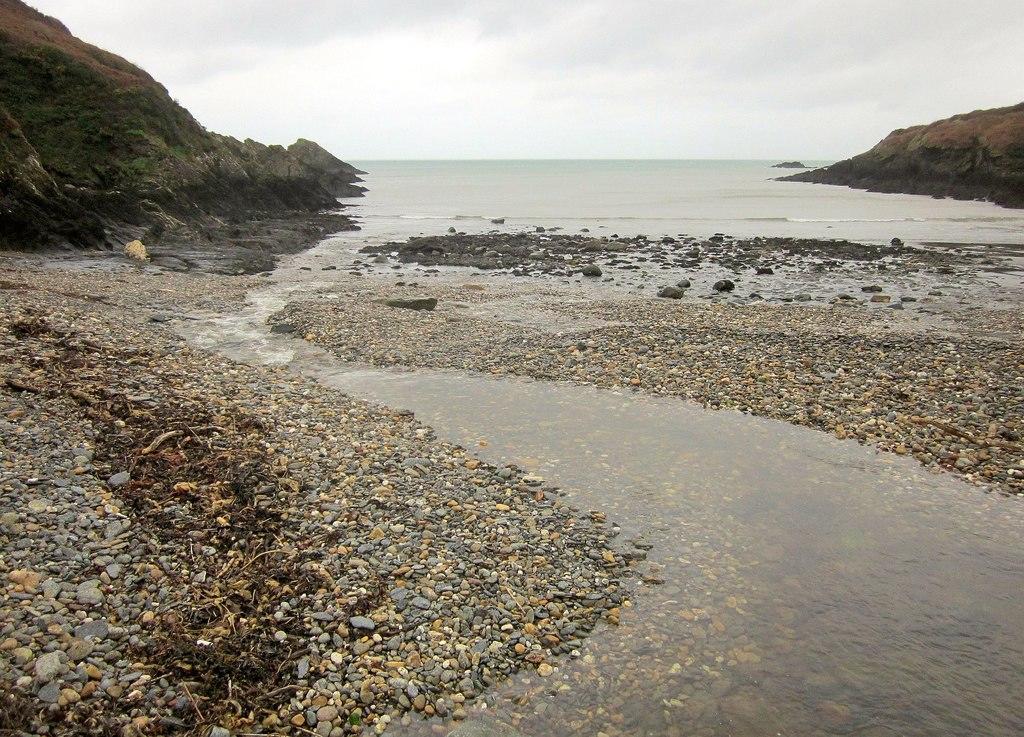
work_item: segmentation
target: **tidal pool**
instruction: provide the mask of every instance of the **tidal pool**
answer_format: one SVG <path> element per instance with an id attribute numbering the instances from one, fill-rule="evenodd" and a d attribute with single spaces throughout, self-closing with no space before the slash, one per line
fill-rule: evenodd
<path id="1" fill-rule="evenodd" d="M 282 363 L 353 395 L 412 411 L 444 439 L 464 445 L 491 462 L 518 464 L 560 488 L 575 507 L 603 512 L 620 529 L 623 548 L 645 551 L 632 608 L 624 610 L 621 626 L 599 628 L 576 657 L 564 658 L 549 679 L 524 671 L 469 710 L 474 735 L 509 724 L 524 735 L 760 736 L 765 735 L 1024 735 L 1024 507 L 1021 500 L 986 494 L 951 477 L 931 474 L 913 462 L 811 430 L 731 412 L 711 412 L 678 400 L 564 384 L 441 372 L 379 370 L 347 366 L 302 341 L 270 335 L 251 320 L 226 318 L 189 328 L 192 340 L 242 360 Z M 453 726 L 409 717 L 387 730 L 397 735 L 446 735 Z"/>

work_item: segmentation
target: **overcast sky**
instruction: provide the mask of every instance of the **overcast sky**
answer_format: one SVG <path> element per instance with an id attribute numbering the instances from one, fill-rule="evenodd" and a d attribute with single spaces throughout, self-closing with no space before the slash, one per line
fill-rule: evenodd
<path id="1" fill-rule="evenodd" d="M 399 158 L 841 158 L 866 149 L 892 129 L 974 109 L 1024 102 L 1024 0 L 309 0 L 29 0 L 35 7 L 62 20 L 79 37 L 128 58 L 151 73 L 210 130 L 284 144 L 300 136 L 314 139 L 347 159 Z"/>

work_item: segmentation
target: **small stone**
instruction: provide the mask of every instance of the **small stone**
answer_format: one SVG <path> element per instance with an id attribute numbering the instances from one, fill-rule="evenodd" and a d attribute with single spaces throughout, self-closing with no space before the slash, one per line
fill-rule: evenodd
<path id="1" fill-rule="evenodd" d="M 376 625 L 370 618 L 363 616 L 354 616 L 349 619 L 349 623 L 353 628 L 367 630 L 371 631 L 375 630 Z"/>
<path id="2" fill-rule="evenodd" d="M 107 483 L 110 488 L 119 488 L 124 486 L 130 481 L 130 474 L 126 471 L 122 471 L 112 475 L 107 479 Z"/>
<path id="3" fill-rule="evenodd" d="M 64 653 L 60 651 L 52 651 L 39 656 L 35 662 L 34 671 L 36 680 L 41 683 L 49 682 L 67 670 L 66 666 L 62 659 Z"/>

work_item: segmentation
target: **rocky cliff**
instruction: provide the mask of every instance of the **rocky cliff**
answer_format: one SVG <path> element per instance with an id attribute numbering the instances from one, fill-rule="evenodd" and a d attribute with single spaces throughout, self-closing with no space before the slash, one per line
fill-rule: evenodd
<path id="1" fill-rule="evenodd" d="M 304 138 L 287 147 L 242 141 L 208 132 L 146 72 L 121 58 L 76 39 L 62 23 L 16 0 L 0 0 L 0 247 L 22 249 L 52 245 L 97 246 L 142 236 L 154 242 L 165 233 L 196 227 L 206 229 L 226 221 L 283 216 L 337 208 L 336 197 L 360 195 L 359 171 Z"/>
<path id="2" fill-rule="evenodd" d="M 843 185 L 872 191 L 923 194 L 960 199 L 985 199 L 1007 207 L 1024 207 L 1024 103 L 1010 107 L 977 111 L 959 115 L 932 123 L 894 131 L 869 151 L 830 166 L 789 176 L 785 180 Z"/>

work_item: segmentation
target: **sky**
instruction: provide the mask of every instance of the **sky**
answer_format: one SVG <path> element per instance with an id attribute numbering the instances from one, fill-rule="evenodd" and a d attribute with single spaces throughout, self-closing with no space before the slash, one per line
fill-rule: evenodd
<path id="1" fill-rule="evenodd" d="M 61 19 L 78 37 L 119 54 L 147 70 L 209 130 L 270 143 L 288 143 L 299 137 L 315 139 L 338 156 L 353 160 L 424 158 L 674 158 L 839 159 L 864 151 L 893 129 L 972 110 L 1024 102 L 1024 0 L 698 0 L 191 0 L 29 0 L 37 9 Z"/>

